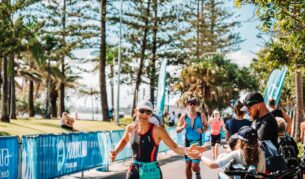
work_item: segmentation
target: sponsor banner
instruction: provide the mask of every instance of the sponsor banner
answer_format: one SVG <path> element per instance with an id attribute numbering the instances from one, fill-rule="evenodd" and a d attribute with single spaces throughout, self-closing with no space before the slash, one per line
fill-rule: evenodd
<path id="1" fill-rule="evenodd" d="M 286 73 L 288 68 L 286 67 L 285 67 L 281 70 L 277 69 L 273 70 L 268 80 L 265 91 L 264 96 L 264 100 L 265 104 L 269 104 L 268 103 L 269 98 L 274 98 L 277 106 L 277 104 L 278 104 L 283 86 Z"/>
<path id="2" fill-rule="evenodd" d="M 0 137 L 0 179 L 13 179 L 18 178 L 18 156 L 19 152 L 18 145 L 18 141 L 17 137 Z"/>
<path id="3" fill-rule="evenodd" d="M 95 132 L 91 133 L 75 133 L 56 135 L 23 136 L 22 159 L 22 178 L 30 179 L 43 178 L 52 178 L 69 174 L 101 166 L 104 164 L 109 164 L 109 160 L 108 157 L 104 158 L 110 151 L 110 145 L 109 134 L 106 132 Z"/>

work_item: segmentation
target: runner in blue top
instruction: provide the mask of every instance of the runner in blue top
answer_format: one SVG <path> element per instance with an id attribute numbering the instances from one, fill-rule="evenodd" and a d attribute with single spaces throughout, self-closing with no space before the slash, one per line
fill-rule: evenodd
<path id="1" fill-rule="evenodd" d="M 196 110 L 198 104 L 198 100 L 196 98 L 192 98 L 187 101 L 187 103 L 188 113 L 183 115 L 180 117 L 178 125 L 175 132 L 179 133 L 185 129 L 185 146 L 188 147 L 193 144 L 202 145 L 202 133 L 209 128 L 207 128 L 207 119 L 205 114 L 203 113 L 198 113 Z M 190 159 L 189 157 L 185 156 L 186 167 L 185 170 L 186 175 L 187 179 L 191 179 L 192 177 L 192 169 L 196 174 L 196 179 L 201 178 L 200 173 L 200 165 L 199 167 L 200 160 L 196 159 Z"/>

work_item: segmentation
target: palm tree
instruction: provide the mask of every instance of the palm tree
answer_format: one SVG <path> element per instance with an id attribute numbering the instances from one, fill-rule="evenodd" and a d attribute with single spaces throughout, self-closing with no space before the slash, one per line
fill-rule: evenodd
<path id="1" fill-rule="evenodd" d="M 182 70 L 179 82 L 175 83 L 174 89 L 181 92 L 181 96 L 177 103 L 180 105 L 185 105 L 188 97 L 193 96 L 197 97 L 201 102 L 202 105 L 208 107 L 208 111 L 210 114 L 212 110 L 216 108 L 222 109 L 228 106 L 231 99 L 238 97 L 239 93 L 242 89 L 253 89 L 252 87 L 255 80 L 250 80 L 244 81 L 239 78 L 249 79 L 251 75 L 243 74 L 243 76 L 238 75 L 243 71 L 238 68 L 237 64 L 233 64 L 223 57 L 224 56 L 217 55 L 210 58 L 201 59 L 201 62 L 187 67 Z"/>
<path id="2" fill-rule="evenodd" d="M 84 89 L 80 89 L 79 92 L 80 96 L 84 96 L 86 97 L 85 102 L 87 98 L 89 95 L 91 99 L 92 109 L 92 120 L 94 120 L 94 99 L 97 98 L 100 93 L 99 92 L 99 91 L 91 87 L 92 88 Z"/>

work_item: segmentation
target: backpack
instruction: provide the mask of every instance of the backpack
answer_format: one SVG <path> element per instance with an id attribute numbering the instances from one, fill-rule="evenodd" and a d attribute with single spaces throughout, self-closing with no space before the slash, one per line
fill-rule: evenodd
<path id="1" fill-rule="evenodd" d="M 287 169 L 287 166 L 285 160 L 278 149 L 276 147 L 270 140 L 260 141 L 260 147 L 264 153 L 265 154 L 266 166 L 266 170 L 270 172 L 282 171 Z"/>
<path id="2" fill-rule="evenodd" d="M 286 136 L 283 138 L 278 138 L 279 148 L 280 153 L 283 155 L 285 161 L 288 168 L 293 168 L 299 165 L 297 154 L 297 152 L 292 144 L 292 140 L 290 137 Z"/>

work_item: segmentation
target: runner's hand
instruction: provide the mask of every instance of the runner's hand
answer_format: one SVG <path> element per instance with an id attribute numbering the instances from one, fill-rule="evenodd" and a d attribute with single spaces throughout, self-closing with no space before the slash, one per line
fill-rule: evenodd
<path id="1" fill-rule="evenodd" d="M 188 151 L 197 151 L 201 153 L 207 150 L 206 147 L 202 146 L 199 146 L 195 144 L 192 144 L 188 149 Z"/>
<path id="2" fill-rule="evenodd" d="M 205 147 L 204 147 L 197 146 L 193 144 L 194 145 L 190 145 L 192 146 L 188 148 L 187 147 L 186 154 L 189 158 L 195 159 L 199 159 L 201 156 L 201 150 L 205 149 Z"/>
<path id="3" fill-rule="evenodd" d="M 196 131 L 201 134 L 203 133 L 202 129 L 201 128 L 197 128 Z"/>
<path id="4" fill-rule="evenodd" d="M 115 159 L 117 155 L 117 154 L 116 150 L 112 150 L 111 152 L 110 150 L 110 159 L 112 163 Z"/>

